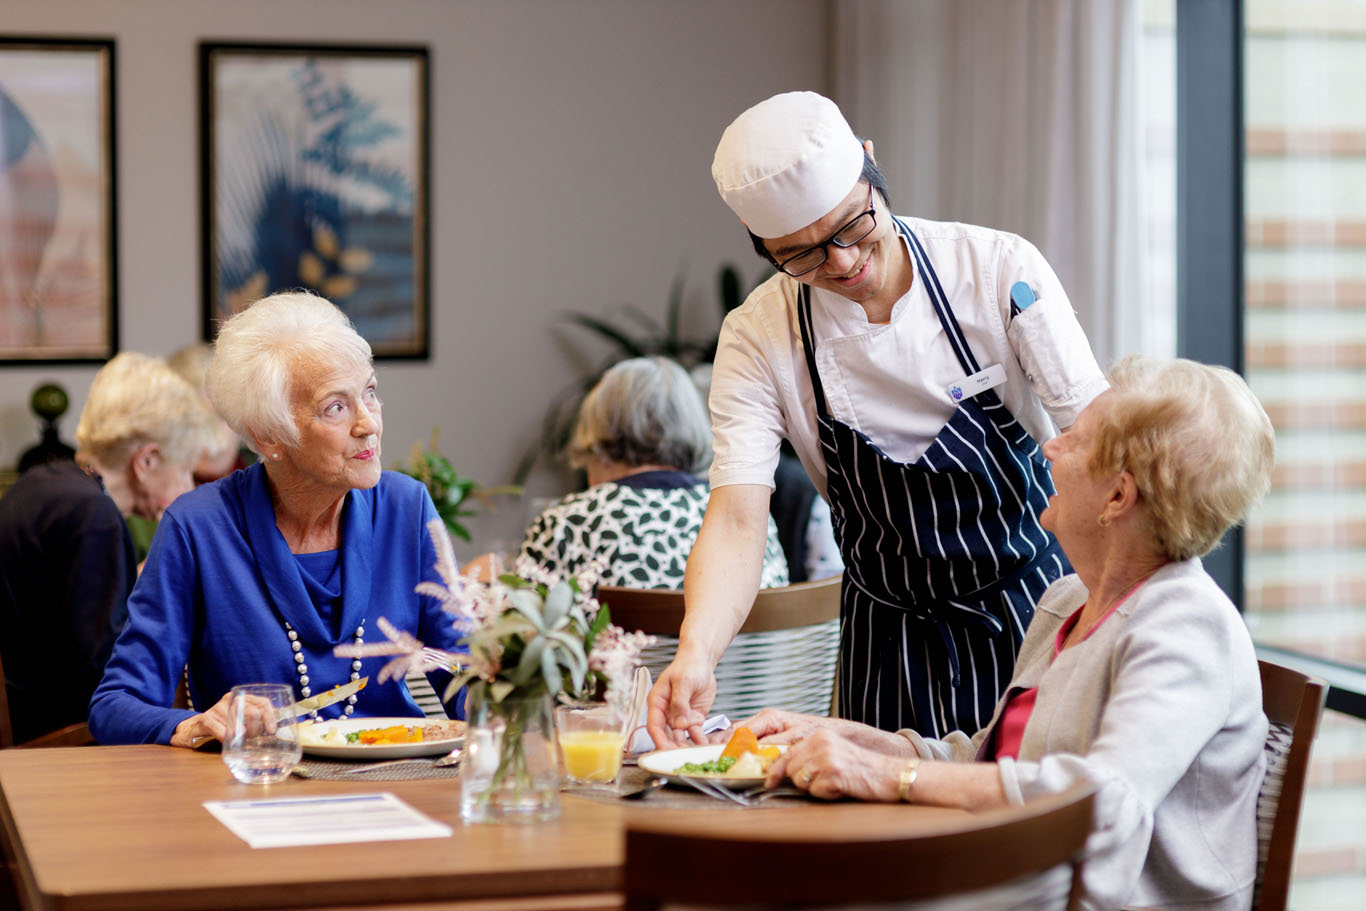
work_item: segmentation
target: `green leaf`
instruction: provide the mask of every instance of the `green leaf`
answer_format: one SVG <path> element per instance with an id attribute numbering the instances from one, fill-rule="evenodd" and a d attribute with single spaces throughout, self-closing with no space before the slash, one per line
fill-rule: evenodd
<path id="1" fill-rule="evenodd" d="M 494 702 L 500 703 L 511 693 L 516 689 L 514 684 L 505 680 L 497 680 L 489 685 L 489 694 Z"/>
<path id="2" fill-rule="evenodd" d="M 523 616 L 540 632 L 545 632 L 547 628 L 545 618 L 542 612 L 542 599 L 533 591 L 525 589 L 509 592 L 508 599 L 512 605 L 514 610 Z"/>
<path id="3" fill-rule="evenodd" d="M 570 671 L 576 692 L 581 691 L 584 679 L 588 671 L 588 660 L 583 644 L 574 637 L 563 631 L 551 633 L 549 637 L 559 644 L 566 658 L 566 665 Z"/>
<path id="4" fill-rule="evenodd" d="M 523 685 L 529 682 L 541 668 L 542 655 L 546 651 L 548 640 L 545 636 L 538 636 L 527 644 L 520 657 L 518 664 L 509 677 L 516 685 Z"/>
<path id="5" fill-rule="evenodd" d="M 572 586 L 564 582 L 560 582 L 549 591 L 545 599 L 544 608 L 544 625 L 547 630 L 554 629 L 560 626 L 572 606 L 574 597 L 574 590 Z"/>
<path id="6" fill-rule="evenodd" d="M 553 697 L 559 693 L 562 688 L 562 677 L 554 649 L 547 648 L 541 652 L 542 674 L 548 694 Z"/>
<path id="7" fill-rule="evenodd" d="M 607 604 L 601 602 L 598 612 L 594 617 L 584 636 L 583 644 L 586 651 L 591 651 L 597 637 L 610 624 L 610 611 Z"/>
<path id="8" fill-rule="evenodd" d="M 639 343 L 620 330 L 599 318 L 583 313 L 572 313 L 568 315 L 570 321 L 597 333 L 620 347 L 627 357 L 639 357 L 647 353 Z"/>
<path id="9" fill-rule="evenodd" d="M 467 672 L 459 676 L 453 678 L 443 691 L 442 702 L 446 703 L 456 696 L 460 689 L 466 685 L 477 676 L 474 672 Z"/>

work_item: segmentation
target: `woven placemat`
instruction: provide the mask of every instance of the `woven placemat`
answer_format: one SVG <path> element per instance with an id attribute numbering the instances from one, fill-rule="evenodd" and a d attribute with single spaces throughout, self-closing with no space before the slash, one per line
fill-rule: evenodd
<path id="1" fill-rule="evenodd" d="M 431 757 L 408 760 L 395 760 L 372 770 L 358 772 L 353 770 L 372 764 L 343 761 L 315 759 L 302 759 L 292 773 L 301 778 L 319 780 L 342 780 L 364 782 L 454 778 L 459 778 L 460 770 L 458 766 L 436 768 Z"/>

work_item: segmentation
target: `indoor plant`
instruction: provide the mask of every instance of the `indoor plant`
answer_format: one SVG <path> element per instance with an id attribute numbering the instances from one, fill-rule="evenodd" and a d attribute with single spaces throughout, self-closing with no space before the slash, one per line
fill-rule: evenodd
<path id="1" fill-rule="evenodd" d="M 489 513 L 495 510 L 495 497 L 507 495 L 518 496 L 524 491 L 520 485 L 504 485 L 485 488 L 472 478 L 460 474 L 438 448 L 439 427 L 433 429 L 430 441 L 425 449 L 418 443 L 414 443 L 411 454 L 411 464 L 398 466 L 399 471 L 422 482 L 427 489 L 448 532 L 466 541 L 472 538 L 461 520 L 478 515 L 476 510 L 469 508 L 472 502 L 479 502 Z"/>
<path id="2" fill-rule="evenodd" d="M 395 656 L 378 674 L 379 682 L 403 677 L 411 670 L 455 669 L 455 676 L 443 696 L 448 701 L 463 687 L 467 688 L 467 756 L 462 774 L 462 816 L 471 821 L 548 818 L 558 812 L 558 776 L 550 707 L 556 697 L 585 698 L 603 691 L 605 699 L 625 711 L 631 678 L 640 650 L 654 638 L 611 626 L 609 612 L 591 594 L 604 565 L 594 560 L 582 574 L 565 580 L 549 575 L 529 560 L 520 560 L 513 571 L 487 583 L 465 578 L 458 571 L 450 541 L 439 519 L 428 524 L 437 550 L 436 570 L 443 582 L 421 582 L 415 591 L 439 599 L 460 632 L 467 653 L 455 654 L 424 648 L 421 642 L 381 618 L 378 623 L 388 642 L 338 647 L 337 654 L 357 657 L 382 654 Z"/>

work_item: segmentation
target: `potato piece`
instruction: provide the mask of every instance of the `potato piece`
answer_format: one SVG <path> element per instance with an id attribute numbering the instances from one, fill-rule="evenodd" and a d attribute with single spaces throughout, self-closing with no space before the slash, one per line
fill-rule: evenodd
<path id="1" fill-rule="evenodd" d="M 726 773 L 726 777 L 735 778 L 759 778 L 764 776 L 766 772 L 765 766 L 758 755 L 753 752 L 746 752 L 734 763 Z"/>

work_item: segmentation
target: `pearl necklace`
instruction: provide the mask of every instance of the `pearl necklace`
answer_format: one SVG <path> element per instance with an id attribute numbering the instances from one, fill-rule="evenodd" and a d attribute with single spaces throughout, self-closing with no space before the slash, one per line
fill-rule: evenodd
<path id="1" fill-rule="evenodd" d="M 287 620 L 283 622 L 292 650 L 299 682 L 299 690 L 302 698 L 308 698 L 312 693 L 305 657 L 301 653 L 302 646 L 297 633 Z M 351 663 L 350 681 L 354 682 L 360 678 L 361 660 L 358 656 Z M 343 710 L 345 716 L 352 716 L 358 695 L 353 694 L 348 697 Z M 364 618 L 354 633 L 354 644 L 361 647 L 364 643 Z M 317 709 L 310 712 L 311 719 L 316 722 L 320 720 Z"/>

